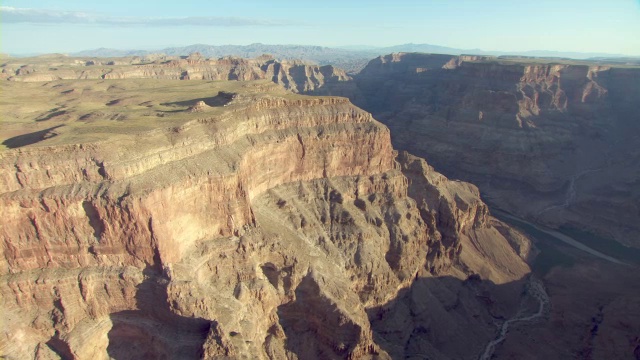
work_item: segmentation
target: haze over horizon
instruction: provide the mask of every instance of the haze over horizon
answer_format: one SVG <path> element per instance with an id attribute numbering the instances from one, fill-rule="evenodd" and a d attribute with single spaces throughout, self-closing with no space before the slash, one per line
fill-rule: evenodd
<path id="1" fill-rule="evenodd" d="M 632 34 L 640 34 L 640 0 L 586 1 L 569 0 L 561 2 L 546 0 L 527 2 L 499 0 L 478 1 L 466 0 L 453 2 L 440 0 L 383 2 L 377 0 L 348 2 L 332 0 L 303 4 L 290 0 L 281 0 L 268 3 L 252 0 L 229 2 L 214 1 L 160 2 L 115 0 L 110 2 L 13 0 L 5 0 L 0 8 L 0 51 L 11 54 L 64 53 L 100 48 L 153 50 L 199 43 L 213 45 L 246 45 L 254 43 L 315 45 L 333 47 L 362 45 L 382 47 L 410 43 L 425 43 L 461 49 L 481 49 L 487 51 L 522 52 L 536 50 L 601 53 L 640 56 L 640 37 Z"/>

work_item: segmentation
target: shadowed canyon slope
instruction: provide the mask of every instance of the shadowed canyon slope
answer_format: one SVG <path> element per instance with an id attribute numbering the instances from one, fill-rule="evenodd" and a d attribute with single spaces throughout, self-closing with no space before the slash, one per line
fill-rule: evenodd
<path id="1" fill-rule="evenodd" d="M 3 311 L 0 354 L 8 358 L 66 359 L 213 358 L 401 358 L 418 352 L 437 358 L 476 358 L 495 334 L 494 318 L 509 318 L 519 309 L 528 268 L 525 260 L 534 254 L 527 239 L 490 215 L 475 186 L 446 179 L 419 158 L 392 150 L 389 130 L 345 98 L 297 96 L 268 81 L 239 82 L 181 81 L 149 79 L 105 80 L 60 80 L 41 83 L 2 82 L 3 93 L 12 94 L 2 106 L 8 117 L 1 155 L 0 203 L 2 207 L 0 278 Z"/>
<path id="2" fill-rule="evenodd" d="M 446 175 L 475 183 L 491 203 L 532 220 L 552 225 L 584 228 L 631 246 L 640 246 L 640 71 L 638 67 L 590 65 L 586 62 L 556 61 L 523 58 L 511 59 L 474 56 L 460 56 L 400 53 L 374 59 L 355 77 L 356 91 L 351 97 L 355 104 L 369 111 L 391 129 L 393 143 L 397 147 L 424 157 Z"/>

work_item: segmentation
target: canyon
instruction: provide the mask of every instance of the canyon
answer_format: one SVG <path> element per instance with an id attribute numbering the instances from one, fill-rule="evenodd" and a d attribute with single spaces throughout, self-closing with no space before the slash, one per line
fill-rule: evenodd
<path id="1" fill-rule="evenodd" d="M 528 219 L 558 228 L 562 226 L 585 229 L 601 236 L 614 239 L 627 246 L 640 247 L 640 153 L 636 145 L 640 142 L 640 123 L 638 115 L 640 96 L 640 67 L 596 64 L 578 61 L 402 53 L 374 58 L 354 79 L 358 89 L 350 97 L 355 104 L 367 110 L 391 129 L 394 146 L 424 157 L 447 176 L 472 182 L 479 187 L 487 201 L 498 207 Z"/>
<path id="2" fill-rule="evenodd" d="M 12 97 L 15 128 L 46 127 L 51 130 L 38 141 L 22 133 L 9 139 L 13 148 L 2 151 L 2 235 L 3 354 L 10 358 L 191 358 L 195 357 L 280 358 L 349 358 L 402 356 L 405 342 L 416 341 L 413 327 L 406 327 L 405 296 L 439 296 L 428 302 L 440 308 L 439 317 L 460 319 L 470 306 L 478 317 L 473 328 L 456 321 L 429 342 L 413 345 L 435 353 L 455 351 L 468 356 L 477 353 L 493 333 L 490 318 L 512 311 L 512 300 L 529 268 L 510 243 L 517 243 L 523 257 L 528 256 L 529 241 L 490 216 L 474 185 L 450 181 L 434 171 L 423 160 L 392 150 L 388 129 L 344 98 L 329 97 L 311 98 L 293 94 L 270 82 L 177 82 L 170 80 L 145 79 L 128 81 L 86 80 L 2 84 Z M 68 94 L 63 114 L 34 123 L 31 101 Z M 506 283 L 513 284 L 495 296 L 506 298 L 500 305 L 488 305 L 476 298 L 474 293 Z M 376 331 L 382 321 L 402 325 L 402 334 Z M 474 346 L 459 350 L 456 345 L 462 336 L 476 338 Z M 445 310 L 450 302 L 466 304 L 459 309 Z M 435 284 L 411 289 L 430 278 Z M 483 280 L 465 282 L 472 274 Z M 29 93 L 29 101 L 16 101 Z"/>
<path id="3" fill-rule="evenodd" d="M 0 355 L 9 359 L 190 359 L 361 359 L 540 358 L 639 358 L 640 292 L 636 262 L 626 260 L 616 263 L 531 235 L 527 228 L 493 213 L 484 201 L 523 218 L 551 226 L 584 224 L 583 214 L 595 203 L 605 204 L 586 228 L 600 233 L 611 216 L 609 235 L 624 244 L 635 245 L 634 203 L 637 148 L 633 150 L 635 70 L 590 69 L 591 84 L 574 74 L 585 101 L 576 101 L 564 81 L 550 80 L 573 66 L 527 70 L 532 83 L 521 85 L 521 99 L 511 95 L 511 81 L 522 78 L 520 62 L 500 64 L 491 58 L 396 54 L 372 60 L 360 74 L 352 76 L 337 68 L 263 57 L 206 59 L 196 53 L 188 57 L 126 58 L 111 59 L 54 57 L 4 60 L 1 80 L 3 125 L 0 155 L 1 250 L 0 291 L 3 310 Z M 552 164 L 577 144 L 588 147 L 574 166 Z M 557 262 L 541 272 L 539 262 L 559 250 L 572 264 Z M 620 169 L 611 197 L 601 176 Z M 619 135 L 628 136 L 599 156 L 597 146 Z M 576 115 L 573 105 L 592 120 L 594 125 Z M 609 160 L 623 152 L 629 153 L 619 162 Z M 492 129 L 479 139 L 482 125 Z M 478 186 L 451 178 L 478 181 Z"/>
<path id="4" fill-rule="evenodd" d="M 320 66 L 297 60 L 278 60 L 269 55 L 265 55 L 252 59 L 229 57 L 211 59 L 205 58 L 200 53 L 193 53 L 188 56 L 169 56 L 162 54 L 116 58 L 72 58 L 62 55 L 52 55 L 33 58 L 7 58 L 0 66 L 0 79 L 4 80 L 24 82 L 36 82 L 62 80 L 93 79 L 141 79 L 145 78 L 175 80 L 245 81 L 267 79 L 282 85 L 286 89 L 299 93 L 314 91 L 329 83 L 333 83 L 332 91 L 336 93 L 341 85 L 349 85 L 350 76 L 342 69 L 329 65 Z"/>

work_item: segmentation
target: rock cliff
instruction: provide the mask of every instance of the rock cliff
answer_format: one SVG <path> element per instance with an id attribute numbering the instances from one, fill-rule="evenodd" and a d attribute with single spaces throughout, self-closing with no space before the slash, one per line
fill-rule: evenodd
<path id="1" fill-rule="evenodd" d="M 243 81 L 265 79 L 269 79 L 294 92 L 303 93 L 313 91 L 328 83 L 342 82 L 350 79 L 344 70 L 328 65 L 320 66 L 294 60 L 278 61 L 267 55 L 252 59 L 229 57 L 214 59 L 206 59 L 198 54 L 193 54 L 188 57 L 148 56 L 143 58 L 137 57 L 107 59 L 58 57 L 56 63 L 49 58 L 22 58 L 12 59 L 2 64 L 0 78 L 12 81 L 29 82 L 39 82 L 61 80 L 92 79 L 160 79 L 183 80 L 238 80 Z"/>
<path id="2" fill-rule="evenodd" d="M 580 62 L 559 61 L 555 63 L 538 59 L 504 59 L 488 57 L 399 53 L 373 59 L 354 79 L 358 89 L 351 97 L 355 104 L 371 112 L 391 129 L 393 143 L 397 147 L 427 158 L 430 163 L 447 175 L 477 184 L 492 204 L 531 219 L 554 226 L 582 227 L 632 246 L 640 246 L 640 153 L 636 147 L 640 138 L 640 68 L 632 67 L 596 65 Z"/>
<path id="3" fill-rule="evenodd" d="M 414 356 L 476 358 L 495 333 L 493 318 L 511 316 L 517 309 L 531 244 L 490 215 L 475 186 L 445 178 L 421 159 L 392 150 L 389 130 L 343 97 L 300 97 L 267 82 L 190 82 L 104 79 L 49 82 L 42 85 L 4 81 L 3 93 L 11 94 L 11 105 L 2 110 L 10 116 L 0 159 L 0 202 L 2 209 L 0 275 L 3 314 L 0 353 L 7 358 L 55 359 L 224 358 L 381 358 Z M 40 107 L 55 98 L 59 103 Z"/>

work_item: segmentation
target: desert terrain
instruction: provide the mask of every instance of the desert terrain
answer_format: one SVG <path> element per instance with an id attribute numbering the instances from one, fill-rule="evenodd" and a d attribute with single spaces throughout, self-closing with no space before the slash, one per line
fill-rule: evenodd
<path id="1" fill-rule="evenodd" d="M 556 64 L 421 54 L 395 54 L 375 59 L 356 76 L 337 68 L 269 57 L 209 59 L 195 53 L 187 57 L 78 58 L 59 56 L 2 59 L 0 159 L 0 243 L 0 291 L 2 304 L 0 356 L 9 359 L 433 359 L 640 358 L 640 293 L 638 243 L 638 128 L 639 70 L 634 67 Z"/>

